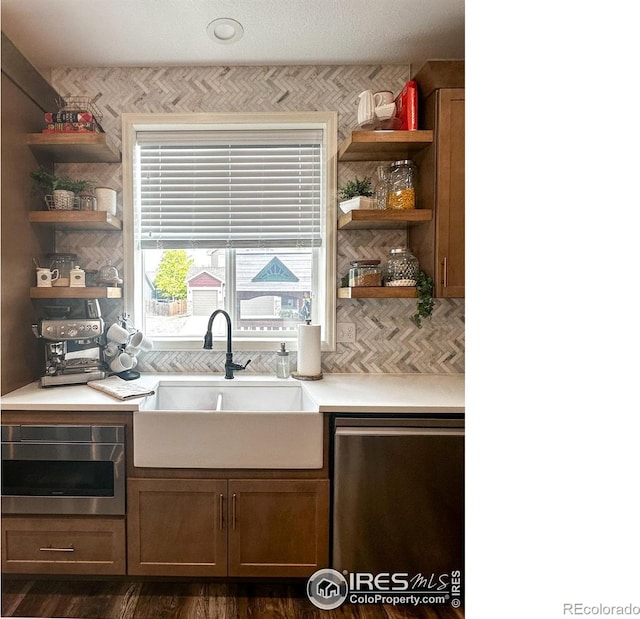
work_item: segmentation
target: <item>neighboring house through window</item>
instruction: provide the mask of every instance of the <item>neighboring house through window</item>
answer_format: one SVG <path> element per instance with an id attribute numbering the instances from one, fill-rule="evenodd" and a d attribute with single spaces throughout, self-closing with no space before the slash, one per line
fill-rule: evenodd
<path id="1" fill-rule="evenodd" d="M 155 341 L 157 349 L 200 349 L 210 313 L 221 307 L 230 313 L 234 330 L 234 347 L 239 349 L 276 350 L 282 340 L 295 340 L 297 325 L 308 319 L 322 326 L 323 349 L 333 349 L 335 326 L 335 163 L 336 113 L 236 114 L 123 114 L 125 266 L 125 303 L 136 324 Z M 215 320 L 214 346 L 224 349 L 225 323 Z"/>

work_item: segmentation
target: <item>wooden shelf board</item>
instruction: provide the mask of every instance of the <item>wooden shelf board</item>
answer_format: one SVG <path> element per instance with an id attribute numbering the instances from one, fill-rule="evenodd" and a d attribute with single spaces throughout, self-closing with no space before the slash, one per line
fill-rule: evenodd
<path id="1" fill-rule="evenodd" d="M 403 159 L 411 159 L 433 142 L 433 130 L 403 131 L 359 131 L 355 130 L 341 145 L 338 152 L 338 161 L 380 161 Z"/>
<path id="2" fill-rule="evenodd" d="M 59 229 L 64 230 L 94 230 L 117 231 L 122 229 L 122 224 L 121 220 L 105 211 L 74 211 L 53 210 L 49 211 L 33 211 L 29 213 L 29 222 L 49 226 L 54 226 Z"/>
<path id="3" fill-rule="evenodd" d="M 113 163 L 121 161 L 121 153 L 105 133 L 59 133 L 54 134 L 38 133 L 27 134 L 27 143 L 35 154 L 48 157 L 57 162 Z"/>
<path id="4" fill-rule="evenodd" d="M 344 229 L 348 230 L 359 229 L 401 229 L 424 222 L 432 220 L 432 209 L 381 210 L 375 209 L 354 209 L 348 213 L 341 215 L 338 220 L 338 229 Z"/>
<path id="5" fill-rule="evenodd" d="M 407 298 L 417 298 L 417 292 L 415 287 L 349 287 L 338 289 L 338 298 L 348 299 L 359 298 L 386 298 L 390 299 Z"/>
<path id="6" fill-rule="evenodd" d="M 103 298 L 122 298 L 122 289 L 115 287 L 54 287 L 30 287 L 30 298 L 35 299 L 75 298 L 78 299 Z"/>

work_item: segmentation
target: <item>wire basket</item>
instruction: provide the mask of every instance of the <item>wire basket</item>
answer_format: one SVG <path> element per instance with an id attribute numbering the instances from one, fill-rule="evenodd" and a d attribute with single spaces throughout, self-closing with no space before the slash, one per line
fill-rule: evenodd
<path id="1" fill-rule="evenodd" d="M 45 202 L 49 210 L 80 210 L 80 199 L 78 196 L 54 195 L 49 194 L 45 196 Z"/>
<path id="2" fill-rule="evenodd" d="M 58 108 L 58 112 L 87 112 L 92 114 L 94 119 L 99 123 L 102 121 L 103 116 L 101 112 L 94 102 L 94 98 L 81 95 L 69 95 L 71 96 L 61 97 L 56 100 Z"/>

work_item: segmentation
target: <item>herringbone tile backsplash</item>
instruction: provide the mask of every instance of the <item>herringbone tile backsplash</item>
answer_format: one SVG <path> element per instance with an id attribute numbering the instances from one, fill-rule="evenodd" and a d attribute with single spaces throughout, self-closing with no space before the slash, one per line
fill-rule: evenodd
<path id="1" fill-rule="evenodd" d="M 57 68 L 52 71 L 52 84 L 61 95 L 85 95 L 93 97 L 104 115 L 102 126 L 117 145 L 121 144 L 121 114 L 127 112 L 153 112 L 314 111 L 334 110 L 339 112 L 339 143 L 356 124 L 358 94 L 365 89 L 399 91 L 409 77 L 409 67 L 392 65 L 342 66 L 283 66 L 84 68 Z M 410 320 L 416 301 L 359 299 L 337 301 L 337 321 L 356 323 L 357 341 L 349 344 L 338 343 L 336 352 L 323 353 L 322 366 L 324 372 L 385 372 L 464 373 L 464 299 L 437 300 L 433 317 L 419 329 Z M 85 269 L 98 269 L 109 257 L 119 270 L 123 270 L 123 247 L 121 234 L 93 232 L 57 232 L 56 250 L 77 253 Z M 390 248 L 406 242 L 404 231 L 363 231 L 338 232 L 338 279 L 347 272 L 350 260 L 364 257 L 385 259 Z M 139 368 L 144 371 L 175 372 L 219 372 L 224 363 L 224 354 L 210 351 L 155 352 L 141 356 Z M 120 164 L 59 164 L 58 171 L 94 180 L 97 184 L 117 188 L 119 216 L 122 208 L 122 173 Z M 345 163 L 338 166 L 338 184 L 356 176 L 375 175 L 375 163 Z M 245 354 L 252 357 L 251 372 L 273 372 L 273 353 L 254 352 Z M 121 301 L 107 300 L 101 303 L 106 321 L 111 323 L 122 311 Z M 297 360 L 292 352 L 292 364 Z"/>

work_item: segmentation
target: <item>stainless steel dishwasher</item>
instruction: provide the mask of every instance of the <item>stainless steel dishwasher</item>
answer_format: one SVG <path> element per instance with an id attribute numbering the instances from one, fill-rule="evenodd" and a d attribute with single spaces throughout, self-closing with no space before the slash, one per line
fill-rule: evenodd
<path id="1" fill-rule="evenodd" d="M 464 415 L 450 414 L 449 418 L 405 416 L 334 416 L 333 428 L 332 568 L 340 571 L 380 573 L 395 572 L 426 575 L 464 571 Z"/>

